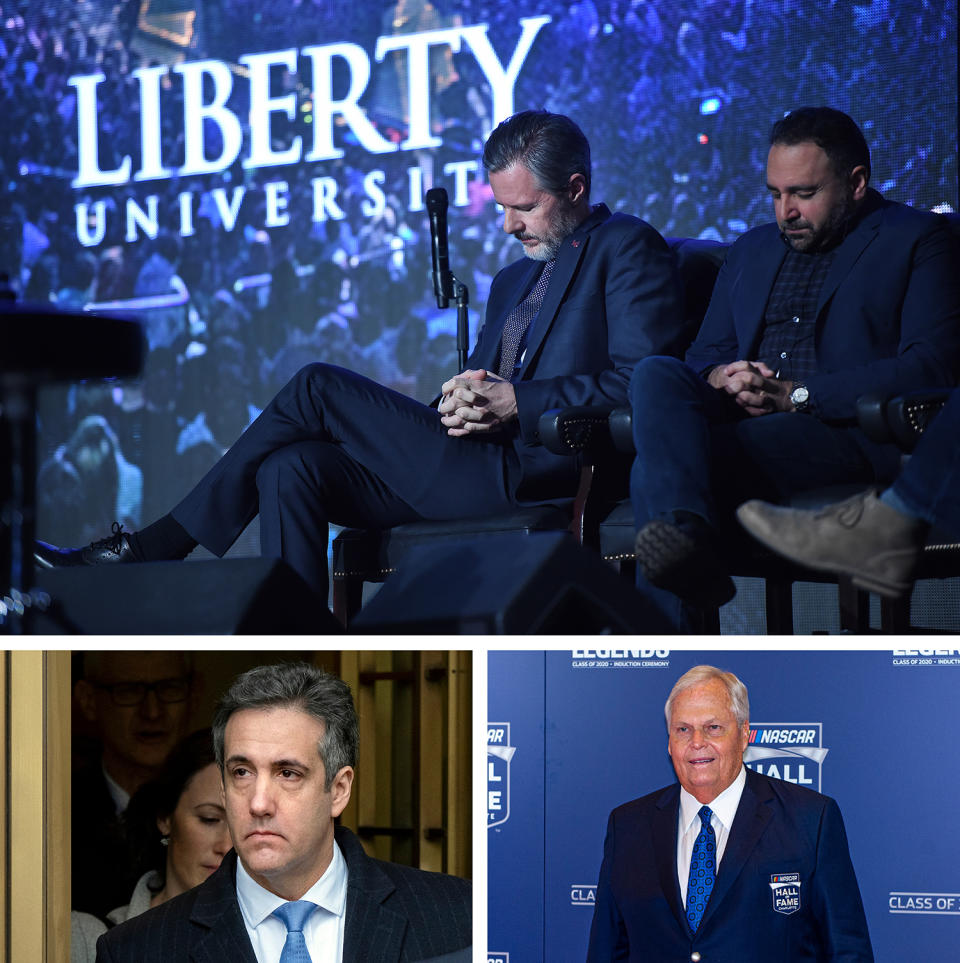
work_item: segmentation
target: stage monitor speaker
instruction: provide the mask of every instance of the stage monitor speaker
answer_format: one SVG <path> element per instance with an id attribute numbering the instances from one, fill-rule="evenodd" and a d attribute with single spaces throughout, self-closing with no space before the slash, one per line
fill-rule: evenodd
<path id="1" fill-rule="evenodd" d="M 357 633 L 552 634 L 666 633 L 671 629 L 653 605 L 597 555 L 577 545 L 567 533 L 507 533 L 449 544 L 416 546 L 405 555 L 399 567 L 351 622 L 350 630 Z"/>
<path id="2" fill-rule="evenodd" d="M 109 565 L 46 570 L 36 573 L 37 586 L 51 597 L 47 610 L 31 614 L 27 622 L 29 631 L 38 634 L 179 634 L 202 635 L 237 634 L 328 634 L 344 631 L 325 604 L 285 562 L 275 559 L 237 558 L 232 559 Z"/>

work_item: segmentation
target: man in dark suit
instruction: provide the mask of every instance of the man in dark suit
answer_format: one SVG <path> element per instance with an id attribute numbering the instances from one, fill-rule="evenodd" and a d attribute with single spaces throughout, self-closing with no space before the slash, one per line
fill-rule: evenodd
<path id="1" fill-rule="evenodd" d="M 194 695 L 190 658 L 183 652 L 139 652 L 94 651 L 82 654 L 82 673 L 74 688 L 78 708 L 99 739 L 99 754 L 76 768 L 72 775 L 71 839 L 72 863 L 72 909 L 102 917 L 128 900 L 137 878 L 127 850 L 122 817 L 132 794 L 160 772 L 170 752 L 185 733 Z"/>
<path id="2" fill-rule="evenodd" d="M 684 361 L 650 357 L 638 363 L 630 388 L 637 455 L 631 479 L 640 585 L 682 629 L 696 628 L 696 611 L 724 603 L 735 593 L 723 560 L 725 533 L 737 505 L 753 496 L 780 502 L 794 493 L 833 484 L 890 480 L 900 467 L 896 446 L 871 443 L 856 425 L 856 401 L 862 393 L 954 384 L 960 372 L 960 274 L 956 246 L 943 218 L 885 200 L 869 187 L 870 155 L 861 131 L 845 113 L 824 107 L 797 109 L 773 125 L 767 164 L 767 187 L 773 200 L 777 222 L 751 230 L 733 245 L 719 275 L 705 320 Z"/>
<path id="3" fill-rule="evenodd" d="M 588 963 L 628 960 L 637 963 L 775 963 L 872 963 L 874 958 L 840 811 L 834 800 L 806 788 L 748 771 L 741 761 L 749 739 L 749 706 L 746 688 L 736 676 L 710 666 L 697 666 L 678 679 L 667 701 L 668 749 L 679 783 L 615 808 L 609 819 L 589 946 Z"/>
<path id="4" fill-rule="evenodd" d="M 385 863 L 368 857 L 354 834 L 333 824 L 350 799 L 357 745 L 357 721 L 349 688 L 340 680 L 304 663 L 262 666 L 240 675 L 218 704 L 213 724 L 214 748 L 223 779 L 224 808 L 234 848 L 205 883 L 105 933 L 98 942 L 97 963 L 222 963 L 270 963 L 289 958 L 300 963 L 395 963 L 428 960 L 468 961 L 471 938 L 471 887 L 466 880 Z"/>
<path id="5" fill-rule="evenodd" d="M 679 353 L 689 340 L 680 320 L 676 267 L 664 240 L 645 222 L 590 203 L 590 148 L 583 134 L 569 118 L 543 111 L 525 111 L 501 123 L 485 144 L 483 161 L 495 199 L 504 207 L 504 230 L 518 239 L 527 257 L 507 267 L 493 280 L 484 325 L 465 371 L 443 384 L 437 410 L 341 368 L 314 363 L 300 371 L 210 472 L 172 512 L 138 533 L 119 532 L 84 549 L 64 552 L 40 543 L 36 554 L 40 565 L 94 564 L 185 557 L 198 542 L 221 556 L 259 511 L 262 555 L 282 557 L 325 597 L 327 592 L 326 535 L 328 522 L 357 526 L 385 527 L 421 519 L 451 519 L 508 510 L 521 503 L 571 496 L 577 488 L 576 460 L 549 453 L 539 442 L 536 423 L 544 410 L 573 404 L 624 404 L 630 373 L 637 360 L 650 353 Z"/>

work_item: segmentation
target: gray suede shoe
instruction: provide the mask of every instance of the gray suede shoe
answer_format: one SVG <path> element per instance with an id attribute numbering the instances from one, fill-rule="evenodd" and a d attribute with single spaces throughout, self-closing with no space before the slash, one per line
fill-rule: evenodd
<path id="1" fill-rule="evenodd" d="M 928 528 L 926 522 L 906 516 L 880 501 L 875 490 L 870 490 L 824 508 L 803 510 L 780 507 L 756 500 L 748 501 L 739 507 L 737 515 L 744 528 L 766 546 L 791 560 L 815 569 L 849 575 L 856 586 L 890 597 L 903 596 L 909 592 Z"/>

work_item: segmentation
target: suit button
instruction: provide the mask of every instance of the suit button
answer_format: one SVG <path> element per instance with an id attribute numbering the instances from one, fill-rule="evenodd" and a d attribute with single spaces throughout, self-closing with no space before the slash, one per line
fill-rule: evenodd
<path id="1" fill-rule="evenodd" d="M 701 959 L 701 955 L 698 951 L 694 951 L 691 955 L 690 959 L 692 963 L 700 963 Z"/>

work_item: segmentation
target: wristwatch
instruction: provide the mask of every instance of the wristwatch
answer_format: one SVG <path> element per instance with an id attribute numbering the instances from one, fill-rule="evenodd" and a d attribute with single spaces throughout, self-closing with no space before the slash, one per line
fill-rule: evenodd
<path id="1" fill-rule="evenodd" d="M 810 392 L 806 385 L 801 382 L 797 382 L 794 386 L 789 396 L 790 400 L 793 405 L 795 410 L 799 412 L 807 412 L 810 407 Z"/>

